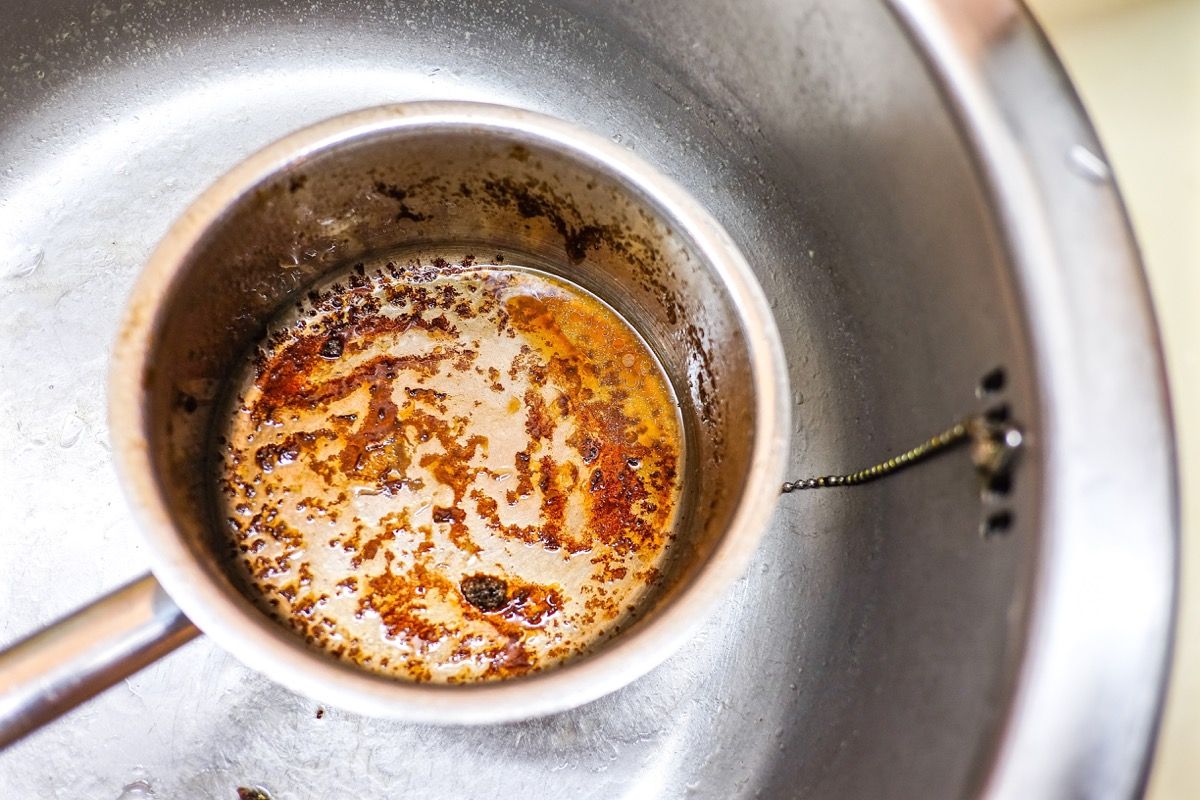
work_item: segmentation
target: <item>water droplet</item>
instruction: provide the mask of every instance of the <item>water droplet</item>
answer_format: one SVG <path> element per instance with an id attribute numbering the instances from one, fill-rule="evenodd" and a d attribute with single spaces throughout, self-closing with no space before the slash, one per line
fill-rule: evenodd
<path id="1" fill-rule="evenodd" d="M 331 239 L 319 239 L 305 245 L 296 244 L 289 249 L 278 262 L 280 267 L 286 269 L 293 269 L 302 265 L 325 259 L 337 250 L 337 242 Z"/>
<path id="2" fill-rule="evenodd" d="M 623 136 L 619 133 L 615 133 L 610 137 L 613 142 L 618 144 L 622 142 Z"/>
<path id="3" fill-rule="evenodd" d="M 83 421 L 74 414 L 70 414 L 64 422 L 60 432 L 59 445 L 64 448 L 71 448 L 77 443 L 85 427 Z"/>
<path id="4" fill-rule="evenodd" d="M 122 792 L 117 798 L 117 800 L 136 800 L 142 798 L 153 798 L 155 794 L 152 787 L 148 781 L 142 780 L 137 780 L 124 786 Z"/>
<path id="5" fill-rule="evenodd" d="M 12 258 L 5 273 L 7 277 L 16 278 L 24 278 L 34 273 L 44 261 L 44 252 L 42 248 L 37 246 L 18 246 L 12 254 Z"/>
<path id="6" fill-rule="evenodd" d="M 1107 181 L 1110 177 L 1110 170 L 1106 162 L 1096 154 L 1082 145 L 1075 144 L 1068 153 L 1068 162 L 1074 171 L 1093 182 L 1100 183 Z"/>

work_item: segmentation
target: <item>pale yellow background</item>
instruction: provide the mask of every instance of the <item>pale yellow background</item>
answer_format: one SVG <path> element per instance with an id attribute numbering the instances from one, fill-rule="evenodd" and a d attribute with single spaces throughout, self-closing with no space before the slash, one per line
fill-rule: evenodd
<path id="1" fill-rule="evenodd" d="M 1180 459 L 1183 530 L 1182 589 L 1177 645 L 1163 729 L 1147 795 L 1150 800 L 1200 800 L 1200 19 L 1200 0 L 1028 0 L 1067 66 L 1099 132 L 1127 204 L 1148 271 L 1166 351 L 1172 391 Z"/>

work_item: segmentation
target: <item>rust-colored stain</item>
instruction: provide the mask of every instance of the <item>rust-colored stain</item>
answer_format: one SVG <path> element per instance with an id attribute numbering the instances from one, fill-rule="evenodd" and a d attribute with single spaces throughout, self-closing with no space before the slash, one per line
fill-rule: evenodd
<path id="1" fill-rule="evenodd" d="M 552 666 L 592 647 L 629 623 L 642 597 L 656 584 L 671 540 L 679 492 L 682 439 L 675 397 L 653 354 L 624 320 L 590 294 L 557 278 L 520 267 L 434 261 L 361 266 L 315 291 L 273 327 L 230 405 L 230 424 L 221 438 L 220 503 L 242 576 L 252 597 L 315 646 L 374 671 L 411 680 L 453 682 L 505 678 Z"/>

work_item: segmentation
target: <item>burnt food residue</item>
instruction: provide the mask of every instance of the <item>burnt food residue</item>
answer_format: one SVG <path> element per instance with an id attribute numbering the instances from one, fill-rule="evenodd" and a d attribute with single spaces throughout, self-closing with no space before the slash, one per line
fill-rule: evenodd
<path id="1" fill-rule="evenodd" d="M 649 348 L 617 314 L 582 289 L 542 273 L 513 266 L 429 259 L 361 265 L 313 292 L 273 326 L 230 401 L 229 424 L 220 437 L 220 505 L 237 571 L 252 598 L 315 647 L 373 671 L 409 680 L 451 682 L 504 678 L 550 667 L 589 649 L 629 624 L 661 573 L 673 533 L 682 458 L 679 415 L 671 388 Z M 585 253 L 589 234 L 563 227 Z M 403 193 L 380 185 L 403 209 Z"/>

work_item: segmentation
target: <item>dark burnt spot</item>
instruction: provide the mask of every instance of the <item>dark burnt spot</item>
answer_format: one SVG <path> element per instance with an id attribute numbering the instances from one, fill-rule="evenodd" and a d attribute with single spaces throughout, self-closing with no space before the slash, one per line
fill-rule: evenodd
<path id="1" fill-rule="evenodd" d="M 466 601 L 476 608 L 487 613 L 501 611 L 508 603 L 508 589 L 507 584 L 503 579 L 489 575 L 477 573 L 463 578 L 459 585 L 463 596 Z"/>
<path id="2" fill-rule="evenodd" d="M 593 225 L 589 225 L 575 230 L 571 233 L 564 236 L 564 242 L 568 257 L 575 263 L 581 262 L 586 256 L 588 250 L 597 248 L 602 243 L 604 235 L 604 229 Z"/>
<path id="3" fill-rule="evenodd" d="M 375 191 L 380 194 L 388 197 L 401 203 L 407 199 L 407 192 L 396 186 L 387 184 L 381 181 L 376 181 L 374 185 Z"/>
<path id="4" fill-rule="evenodd" d="M 562 238 L 567 257 L 574 263 L 580 263 L 586 256 L 588 250 L 596 248 L 616 235 L 610 228 L 582 221 L 578 211 L 568 202 L 554 196 L 549 192 L 506 179 L 484 181 L 484 187 L 497 201 L 514 207 L 521 216 L 527 219 L 544 218 Z"/>
<path id="5" fill-rule="evenodd" d="M 272 472 L 276 466 L 281 466 L 293 463 L 299 457 L 299 448 L 295 443 L 286 442 L 279 444 L 265 444 L 255 452 L 255 462 L 262 471 L 268 473 Z"/>
<path id="6" fill-rule="evenodd" d="M 429 219 L 427 215 L 416 212 L 409 207 L 406 202 L 408 195 L 407 191 L 396 186 L 387 184 L 381 181 L 376 181 L 374 187 L 376 192 L 390 198 L 399 204 L 399 210 L 396 216 L 396 221 L 409 220 L 419 222 Z"/>
<path id="7" fill-rule="evenodd" d="M 321 357 L 329 360 L 333 360 L 341 357 L 344 351 L 345 341 L 340 335 L 332 335 L 325 339 L 319 351 Z"/>
<path id="8" fill-rule="evenodd" d="M 308 178 L 304 173 L 290 177 L 288 188 L 289 193 L 295 193 L 302 189 L 307 183 Z"/>

